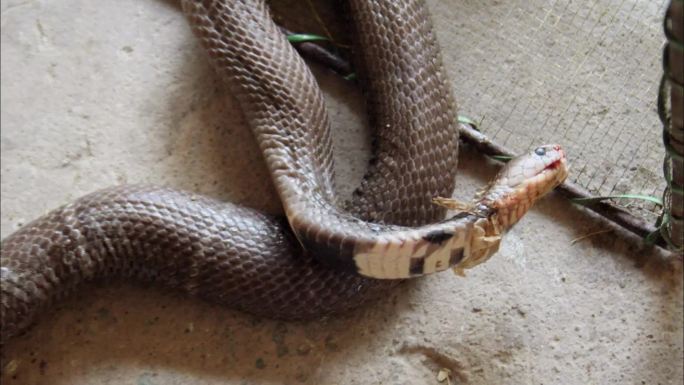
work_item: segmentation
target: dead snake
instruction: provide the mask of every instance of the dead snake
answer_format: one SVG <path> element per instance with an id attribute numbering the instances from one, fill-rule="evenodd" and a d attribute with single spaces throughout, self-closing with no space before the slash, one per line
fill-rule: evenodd
<path id="1" fill-rule="evenodd" d="M 498 247 L 501 232 L 516 222 L 535 200 L 559 183 L 565 176 L 565 157 L 559 146 L 543 146 L 515 161 L 469 206 L 438 197 L 451 196 L 457 167 L 458 133 L 454 104 L 427 9 L 421 0 L 371 2 L 350 0 L 351 25 L 356 37 L 356 68 L 364 86 L 376 140 L 373 161 L 349 205 L 343 211 L 334 190 L 331 132 L 322 94 L 310 71 L 273 22 L 262 0 L 183 0 L 183 9 L 217 72 L 239 102 L 259 144 L 286 213 L 286 219 L 269 216 L 247 208 L 168 188 L 135 186 L 112 187 L 87 195 L 24 226 L 1 243 L 1 338 L 3 342 L 22 331 L 53 301 L 74 290 L 83 282 L 111 276 L 133 277 L 157 282 L 261 316 L 284 319 L 308 319 L 353 308 L 392 289 L 400 279 L 455 267 L 461 270 L 486 260 Z M 443 222 L 444 206 L 459 209 L 461 213 Z"/>

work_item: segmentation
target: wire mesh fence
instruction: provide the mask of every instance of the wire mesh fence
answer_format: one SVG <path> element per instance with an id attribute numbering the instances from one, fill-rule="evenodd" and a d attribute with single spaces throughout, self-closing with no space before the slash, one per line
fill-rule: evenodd
<path id="1" fill-rule="evenodd" d="M 662 71 L 663 17 L 668 1 L 600 0 L 576 2 L 568 0 L 548 1 L 543 0 L 500 2 L 492 0 L 481 2 L 454 2 L 454 20 L 477 39 L 463 38 L 464 44 L 459 47 L 463 67 L 486 68 L 477 72 L 477 76 L 467 72 L 451 74 L 462 91 L 456 91 L 461 111 L 480 121 L 480 129 L 494 141 L 517 153 L 543 142 L 558 142 L 568 149 L 572 181 L 598 196 L 625 194 L 639 194 L 660 197 L 665 186 L 662 171 L 662 126 L 655 111 L 657 90 Z M 652 202 L 620 200 L 619 203 L 636 215 L 654 223 L 660 208 Z M 477 45 L 468 45 L 467 41 L 476 41 Z"/>
<path id="2" fill-rule="evenodd" d="M 612 203 L 627 210 L 633 218 L 611 205 L 593 206 L 594 210 L 643 236 L 654 232 L 663 208 L 658 203 L 667 184 L 663 174 L 663 126 L 658 116 L 657 99 L 660 80 L 663 73 L 663 20 L 669 0 L 590 0 L 579 2 L 568 0 L 464 0 L 455 2 L 432 1 L 430 5 L 436 24 L 459 106 L 459 112 L 475 121 L 484 135 L 496 145 L 483 151 L 521 153 L 542 143 L 561 143 L 568 152 L 571 171 L 566 195 L 575 197 L 598 196 L 637 196 L 642 199 L 613 198 Z M 293 30 L 318 33 L 332 39 L 332 50 L 349 58 L 351 43 L 334 5 L 309 1 L 271 1 L 276 8 L 276 20 L 283 21 Z M 347 70 L 336 67 L 344 62 L 331 61 L 323 55 L 321 62 L 344 76 Z M 289 14 L 308 15 L 297 20 L 278 18 L 278 6 Z M 458 36 L 454 40 L 443 36 Z"/>

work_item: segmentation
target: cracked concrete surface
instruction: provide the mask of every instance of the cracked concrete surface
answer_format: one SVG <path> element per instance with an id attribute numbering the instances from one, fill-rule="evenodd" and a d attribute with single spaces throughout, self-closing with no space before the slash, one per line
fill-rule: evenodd
<path id="1" fill-rule="evenodd" d="M 259 319 L 160 289 L 118 282 L 88 286 L 82 294 L 59 303 L 27 333 L 2 348 L 2 384 L 437 384 L 437 371 L 449 368 L 451 384 L 682 384 L 683 368 L 681 267 L 639 249 L 629 240 L 607 233 L 573 243 L 575 238 L 610 227 L 554 195 L 540 203 L 507 237 L 498 255 L 463 279 L 446 272 L 402 286 L 390 298 L 347 315 L 305 324 L 291 324 Z M 220 87 L 174 3 L 162 1 L 91 2 L 83 0 L 2 2 L 2 30 L 2 159 L 2 237 L 47 211 L 95 189 L 121 183 L 156 183 L 192 190 L 273 212 L 281 210 L 256 146 L 231 96 Z M 349 194 L 362 176 L 369 148 L 358 90 L 320 69 L 317 73 L 329 101 L 339 168 L 338 181 L 343 194 Z M 496 172 L 495 166 L 464 148 L 456 196 L 467 197 Z M 443 12 L 435 11 L 435 21 L 442 43 L 460 38 Z M 451 74 L 460 72 L 458 61 L 447 61 Z M 433 11 L 442 4 L 432 1 Z"/>

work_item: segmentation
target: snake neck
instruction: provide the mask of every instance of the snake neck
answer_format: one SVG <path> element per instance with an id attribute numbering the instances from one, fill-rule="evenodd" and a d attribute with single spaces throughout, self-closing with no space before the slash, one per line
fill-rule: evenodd
<path id="1" fill-rule="evenodd" d="M 355 272 L 364 276 L 380 279 L 397 279 L 414 277 L 448 269 L 466 259 L 470 254 L 473 237 L 480 233 L 477 224 L 487 219 L 470 212 L 462 212 L 444 221 L 419 227 L 407 227 L 366 222 L 347 214 L 319 212 L 317 216 L 294 216 L 292 227 L 303 231 L 295 233 L 304 249 L 310 254 L 335 267 Z M 320 222 L 329 223 L 335 220 L 334 232 L 325 231 L 327 226 L 320 226 Z M 309 213 L 310 209 L 302 212 Z"/>

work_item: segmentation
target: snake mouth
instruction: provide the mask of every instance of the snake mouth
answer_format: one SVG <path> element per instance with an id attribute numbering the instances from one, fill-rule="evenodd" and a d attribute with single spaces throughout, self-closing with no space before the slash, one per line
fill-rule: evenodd
<path id="1" fill-rule="evenodd" d="M 557 152 L 557 159 L 551 162 L 542 169 L 542 172 L 549 171 L 553 171 L 557 170 L 562 167 L 565 168 L 566 166 L 566 156 L 564 151 L 560 145 L 552 145 L 552 149 Z"/>
<path id="2" fill-rule="evenodd" d="M 547 165 L 543 168 L 540 174 L 546 175 L 554 180 L 552 188 L 554 188 L 562 183 L 566 179 L 568 175 L 567 162 L 565 154 L 563 150 L 558 146 L 554 146 L 554 150 L 558 151 L 558 158 Z"/>
<path id="3" fill-rule="evenodd" d="M 555 161 L 546 166 L 543 170 L 554 170 L 560 168 L 564 160 L 564 158 L 563 158 Z"/>

